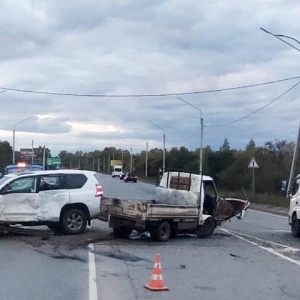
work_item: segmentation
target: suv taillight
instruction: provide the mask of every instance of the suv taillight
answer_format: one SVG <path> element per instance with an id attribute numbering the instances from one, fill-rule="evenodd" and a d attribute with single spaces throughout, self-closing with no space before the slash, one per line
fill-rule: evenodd
<path id="1" fill-rule="evenodd" d="M 100 184 L 96 184 L 96 193 L 95 197 L 102 197 L 103 195 L 103 189 L 101 185 Z"/>

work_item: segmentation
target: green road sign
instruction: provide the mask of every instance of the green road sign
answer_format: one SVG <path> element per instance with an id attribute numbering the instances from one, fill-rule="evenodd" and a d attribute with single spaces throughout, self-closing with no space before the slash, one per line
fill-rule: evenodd
<path id="1" fill-rule="evenodd" d="M 47 159 L 47 163 L 49 166 L 52 165 L 57 165 L 55 166 L 61 165 L 61 158 L 57 157 L 52 157 L 54 158 L 49 158 Z"/>

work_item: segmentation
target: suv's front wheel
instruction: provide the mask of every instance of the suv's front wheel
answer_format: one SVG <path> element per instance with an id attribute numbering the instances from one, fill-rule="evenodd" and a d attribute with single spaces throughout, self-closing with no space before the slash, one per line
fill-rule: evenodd
<path id="1" fill-rule="evenodd" d="M 72 235 L 73 234 L 79 234 L 85 231 L 87 224 L 87 219 L 86 215 L 82 210 L 78 209 L 70 209 L 65 212 L 62 218 L 62 228 L 64 232 L 64 233 Z"/>

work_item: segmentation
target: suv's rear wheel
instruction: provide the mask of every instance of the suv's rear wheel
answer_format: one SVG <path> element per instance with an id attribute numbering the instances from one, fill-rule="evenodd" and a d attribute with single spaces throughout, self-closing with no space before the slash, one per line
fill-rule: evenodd
<path id="1" fill-rule="evenodd" d="M 85 231 L 87 224 L 87 217 L 85 213 L 81 210 L 77 209 L 70 209 L 65 212 L 62 218 L 62 227 L 63 231 L 67 234 L 79 234 Z"/>

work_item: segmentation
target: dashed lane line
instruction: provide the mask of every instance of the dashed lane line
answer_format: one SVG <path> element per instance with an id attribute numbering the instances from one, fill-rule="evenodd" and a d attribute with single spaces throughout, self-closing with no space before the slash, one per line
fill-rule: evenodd
<path id="1" fill-rule="evenodd" d="M 89 251 L 89 300 L 98 300 L 97 288 L 96 273 L 96 268 L 94 250 L 94 246 L 91 242 L 88 247 Z"/>

